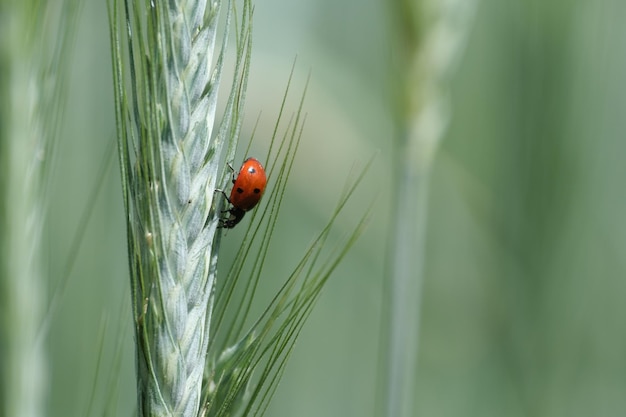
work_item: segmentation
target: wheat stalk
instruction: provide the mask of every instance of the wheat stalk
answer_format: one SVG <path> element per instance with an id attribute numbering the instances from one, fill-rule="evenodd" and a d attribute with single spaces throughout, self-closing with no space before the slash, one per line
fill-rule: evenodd
<path id="1" fill-rule="evenodd" d="M 218 87 L 220 83 L 226 42 L 230 25 L 231 3 L 227 3 L 224 43 L 216 49 L 221 1 L 123 1 L 121 12 L 116 1 L 109 7 L 112 38 L 119 146 L 127 220 L 128 240 L 136 340 L 139 416 L 198 416 L 200 409 L 216 274 L 218 240 L 216 230 L 219 213 L 213 209 L 215 189 L 224 152 L 232 159 L 239 128 L 248 69 L 251 13 L 249 2 L 245 0 L 240 34 L 238 32 L 235 74 L 226 110 L 218 131 L 214 132 Z"/>
<path id="2" fill-rule="evenodd" d="M 450 116 L 448 94 L 450 80 L 463 49 L 475 7 L 476 0 L 427 0 L 411 1 L 395 0 L 391 4 L 394 21 L 394 37 L 396 48 L 394 73 L 395 85 L 395 174 L 394 223 L 391 229 L 391 246 L 390 279 L 387 301 L 389 321 L 384 364 L 384 377 L 380 379 L 386 385 L 380 390 L 384 397 L 380 415 L 391 417 L 407 417 L 415 415 L 416 373 L 421 299 L 427 219 L 428 189 L 431 168 Z"/>

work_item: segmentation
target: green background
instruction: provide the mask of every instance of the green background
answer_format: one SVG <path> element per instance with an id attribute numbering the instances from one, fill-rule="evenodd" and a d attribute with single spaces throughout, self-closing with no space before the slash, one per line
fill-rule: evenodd
<path id="1" fill-rule="evenodd" d="M 431 184 L 415 416 L 622 416 L 626 414 L 626 286 L 625 157 L 626 107 L 626 3 L 621 0 L 481 0 L 478 5 L 466 46 L 450 88 L 453 116 L 434 166 Z M 255 4 L 253 61 L 248 92 L 244 142 L 261 114 L 252 155 L 265 154 L 292 63 L 297 58 L 290 112 L 295 109 L 308 72 L 312 74 L 305 105 L 306 127 L 263 280 L 268 296 L 291 272 L 317 231 L 324 226 L 349 174 L 379 152 L 341 223 L 338 231 L 347 233 L 373 200 L 375 204 L 368 229 L 335 273 L 303 331 L 267 416 L 373 416 L 376 397 L 383 289 L 391 208 L 393 131 L 389 89 L 391 50 L 387 16 L 389 3 L 383 0 L 266 0 Z M 117 161 L 108 153 L 115 134 L 109 40 L 105 1 L 86 1 L 79 18 L 65 128 L 59 144 L 50 208 L 48 267 L 55 287 L 69 259 L 77 261 L 51 323 L 49 341 L 49 416 L 84 416 L 94 395 L 92 414 L 131 416 L 135 407 L 134 359 L 124 225 Z M 227 234 L 222 251 L 223 266 L 235 251 L 242 236 L 237 228 Z M 94 202 L 100 164 L 112 160 Z M 71 240 L 79 229 L 84 233 L 78 254 L 70 254 Z M 90 203 L 96 203 L 86 228 L 78 220 Z M 122 355 L 119 373 L 114 366 L 117 352 Z"/>

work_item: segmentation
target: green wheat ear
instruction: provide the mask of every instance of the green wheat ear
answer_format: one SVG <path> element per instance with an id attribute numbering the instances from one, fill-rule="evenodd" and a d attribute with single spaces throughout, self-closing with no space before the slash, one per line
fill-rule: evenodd
<path id="1" fill-rule="evenodd" d="M 125 1 L 109 3 L 118 143 L 127 226 L 132 298 L 135 324 L 138 402 L 140 416 L 197 416 L 199 412 L 204 369 L 206 361 L 217 259 L 216 229 L 219 213 L 213 209 L 214 195 L 223 155 L 233 154 L 240 123 L 249 63 L 251 9 L 249 0 L 244 1 L 241 23 L 236 39 L 236 65 L 227 105 L 218 130 L 214 129 L 218 94 L 233 5 L 227 1 L 222 45 L 216 47 L 222 5 L 220 1 Z"/>
<path id="2" fill-rule="evenodd" d="M 230 174 L 220 168 L 233 159 L 241 123 L 250 58 L 252 8 L 249 0 L 244 0 L 240 16 L 229 1 L 224 12 L 220 2 L 123 1 L 112 0 L 109 6 L 119 152 L 127 226 L 136 345 L 139 416 L 222 416 L 263 414 L 275 388 L 300 330 L 331 272 L 363 229 L 362 220 L 341 247 L 323 260 L 322 251 L 330 230 L 356 183 L 349 187 L 327 225 L 261 317 L 249 319 L 249 312 L 264 264 L 304 122 L 301 103 L 281 138 L 277 139 L 289 88 L 287 88 L 267 158 L 267 171 L 272 184 L 261 205 L 246 218 L 249 227 L 231 271 L 221 284 L 216 280 L 220 231 L 217 227 L 220 210 L 213 190 L 224 187 Z M 218 92 L 232 15 L 236 16 L 235 69 L 224 114 L 218 129 L 214 129 Z M 221 12 L 226 14 L 221 46 L 215 49 Z M 241 270 L 250 264 L 253 274 L 245 276 Z"/>

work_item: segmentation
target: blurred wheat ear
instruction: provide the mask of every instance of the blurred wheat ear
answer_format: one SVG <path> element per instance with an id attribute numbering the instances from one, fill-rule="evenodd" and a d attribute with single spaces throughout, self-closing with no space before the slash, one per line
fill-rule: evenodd
<path id="1" fill-rule="evenodd" d="M 382 416 L 407 417 L 417 415 L 414 402 L 417 390 L 416 378 L 421 301 L 421 286 L 423 278 L 430 173 L 450 115 L 448 99 L 451 78 L 466 41 L 477 0 L 419 0 L 411 1 L 395 0 L 389 3 L 392 16 L 392 32 L 395 50 L 392 72 L 394 95 L 395 136 L 394 141 L 394 181 L 393 220 L 389 239 L 390 255 L 389 272 L 390 280 L 386 281 L 387 336 L 379 384 L 381 396 L 377 414 Z"/>
<path id="2" fill-rule="evenodd" d="M 0 3 L 0 298 L 0 415 L 33 417 L 45 415 L 45 400 L 47 369 L 44 352 L 45 325 L 46 276 L 42 246 L 47 203 L 48 183 L 53 165 L 54 151 L 65 104 L 68 67 L 78 8 L 78 1 L 44 2 L 36 0 L 5 0 Z"/>
<path id="3" fill-rule="evenodd" d="M 118 143 L 127 226 L 132 298 L 135 325 L 138 403 L 140 416 L 199 416 L 216 272 L 218 241 L 216 231 L 219 212 L 214 210 L 214 192 L 223 162 L 220 158 L 232 158 L 240 124 L 249 64 L 251 9 L 249 1 L 244 1 L 236 41 L 236 63 L 227 105 L 218 130 L 214 129 L 218 93 L 234 5 L 219 1 L 112 1 L 108 4 L 112 49 Z M 218 20 L 225 15 L 222 33 Z M 222 38 L 222 45 L 216 46 L 218 37 Z"/>

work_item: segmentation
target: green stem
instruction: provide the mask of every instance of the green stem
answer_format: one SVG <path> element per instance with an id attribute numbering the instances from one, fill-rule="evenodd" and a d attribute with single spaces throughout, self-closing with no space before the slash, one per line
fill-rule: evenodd
<path id="1" fill-rule="evenodd" d="M 398 151 L 399 170 L 396 181 L 397 188 L 394 203 L 394 212 L 392 229 L 393 237 L 391 259 L 391 281 L 388 293 L 389 298 L 388 361 L 386 367 L 387 381 L 384 410 L 384 416 L 412 416 L 414 408 L 414 399 L 416 395 L 417 359 L 419 336 L 421 297 L 424 268 L 424 254 L 427 226 L 428 193 L 430 173 L 430 164 L 415 165 L 406 151 L 407 146 L 403 146 L 404 151 Z"/>
<path id="2" fill-rule="evenodd" d="M 444 135 L 449 117 L 448 102 L 449 81 L 467 33 L 468 22 L 474 7 L 474 1 L 450 0 L 434 3 L 426 1 L 410 2 L 398 0 L 392 3 L 396 66 L 393 70 L 394 80 L 396 129 L 394 166 L 398 167 L 394 180 L 395 189 L 394 208 L 390 240 L 389 279 L 385 302 L 387 307 L 387 344 L 383 352 L 384 380 L 382 415 L 388 417 L 408 417 L 416 415 L 417 373 L 422 285 L 424 278 L 425 248 L 427 225 L 428 191 L 431 169 L 440 143 Z"/>

